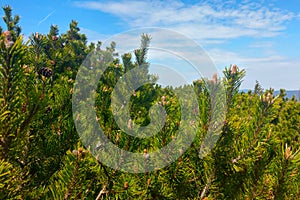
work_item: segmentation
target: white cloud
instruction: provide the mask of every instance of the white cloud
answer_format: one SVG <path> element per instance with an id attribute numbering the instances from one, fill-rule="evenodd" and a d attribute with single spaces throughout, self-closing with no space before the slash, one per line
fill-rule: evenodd
<path id="1" fill-rule="evenodd" d="M 146 3 L 137 1 L 130 1 L 124 2 L 126 1 L 120 2 L 112 2 L 114 1 L 108 2 L 103 2 L 89 1 L 85 2 L 79 1 L 74 3 L 76 4 L 75 5 L 86 8 L 90 9 L 99 10 L 103 12 L 106 12 L 120 16 L 127 16 L 129 17 L 130 15 L 134 16 L 135 16 L 139 15 L 143 13 L 140 8 L 145 7 L 146 5 Z M 129 15 L 128 14 L 129 12 L 131 14 Z"/>
<path id="2" fill-rule="evenodd" d="M 241 88 L 253 88 L 256 80 L 260 81 L 264 88 L 271 87 L 277 89 L 283 88 L 290 89 L 298 89 L 300 86 L 300 59 L 292 59 L 286 56 L 280 55 L 275 49 L 276 40 L 270 40 L 285 32 L 289 21 L 296 19 L 300 20 L 300 14 L 277 8 L 272 4 L 265 4 L 246 0 L 242 1 L 238 4 L 233 0 L 221 0 L 203 1 L 190 5 L 185 4 L 180 1 L 161 1 L 157 0 L 147 1 L 128 1 L 123 0 L 119 1 L 79 1 L 75 2 L 76 6 L 112 14 L 120 18 L 132 28 L 147 27 L 155 26 L 169 28 L 185 35 L 200 44 L 205 46 L 207 51 L 220 72 L 226 66 L 233 64 L 237 64 L 246 70 L 247 74 Z M 187 57 L 198 59 L 188 48 L 188 43 L 177 41 L 175 38 L 159 32 L 150 34 L 153 36 L 152 47 L 158 46 L 164 49 L 180 48 L 185 45 L 185 52 L 179 52 Z M 228 41 L 242 37 L 246 37 L 254 39 L 263 38 L 259 41 L 243 44 L 238 44 L 240 49 L 256 49 L 263 53 L 256 56 L 243 53 L 239 51 L 228 50 L 226 47 Z M 127 33 L 119 35 L 117 42 L 117 48 L 122 48 L 126 51 L 138 48 L 140 39 L 137 35 L 127 35 Z M 170 59 L 170 55 L 161 53 L 158 51 L 153 51 L 148 55 L 153 60 L 161 62 L 161 64 L 171 65 L 171 60 L 168 64 L 161 61 Z M 263 39 L 268 37 L 268 41 Z M 90 35 L 98 35 L 94 33 Z M 164 77 L 168 77 L 167 73 Z"/>
<path id="3" fill-rule="evenodd" d="M 88 28 L 82 27 L 80 27 L 80 32 L 84 33 L 86 35 L 90 42 L 98 43 L 96 42 L 101 41 L 103 41 L 107 39 L 108 38 L 110 37 L 107 35 L 101 34 L 96 31 L 92 30 Z"/>
<path id="4" fill-rule="evenodd" d="M 280 61 L 258 62 L 249 62 L 249 67 L 246 71 L 246 76 L 242 87 L 247 88 L 254 89 L 255 80 L 258 80 L 264 88 L 268 89 L 269 88 L 273 88 L 277 90 L 282 88 L 290 90 L 299 89 L 300 87 L 300 81 L 299 76 L 300 72 L 299 70 L 300 64 L 300 60 L 284 59 Z"/>
<path id="5" fill-rule="evenodd" d="M 229 67 L 229 64 L 236 64 L 242 68 L 246 70 L 246 76 L 243 81 L 242 88 L 253 89 L 255 84 L 255 81 L 258 80 L 264 88 L 273 88 L 277 90 L 282 88 L 289 89 L 296 89 L 300 88 L 300 81 L 299 77 L 300 71 L 300 59 L 292 59 L 279 55 L 274 55 L 259 57 L 246 57 L 242 56 L 237 53 L 226 50 L 216 49 L 209 50 L 209 54 L 214 61 L 216 65 L 219 69 L 223 69 L 225 66 Z"/>
<path id="6" fill-rule="evenodd" d="M 243 36 L 268 37 L 272 37 L 277 35 L 286 28 L 284 23 L 296 17 L 296 14 L 275 8 L 263 6 L 262 4 L 249 2 L 245 1 L 234 6 L 232 1 L 218 1 L 207 3 L 203 2 L 192 5 L 188 5 L 184 4 L 180 1 L 160 1 L 156 0 L 150 1 L 127 1 L 123 0 L 119 1 L 102 2 L 98 1 L 78 1 L 74 4 L 79 7 L 97 10 L 115 15 L 119 17 L 133 27 L 158 26 L 178 29 L 179 31 L 188 32 L 198 36 L 198 38 L 231 38 Z"/>
<path id="7" fill-rule="evenodd" d="M 201 76 L 198 72 L 208 78 L 217 71 L 221 74 L 225 66 L 229 67 L 230 64 L 236 64 L 246 71 L 246 76 L 243 81 L 242 88 L 253 89 L 257 79 L 265 89 L 271 87 L 275 89 L 285 88 L 286 89 L 298 89 L 300 86 L 300 81 L 299 77 L 300 71 L 300 59 L 291 59 L 275 52 L 271 52 L 267 55 L 249 56 L 244 55 L 239 52 L 235 52 L 219 48 L 209 48 L 204 50 L 191 40 L 175 32 L 173 34 L 166 29 L 153 29 L 149 28 L 146 32 L 150 32 L 152 39 L 148 56 L 150 63 L 150 71 L 152 66 L 158 68 L 151 72 L 159 71 L 159 75 L 162 81 L 172 83 L 176 85 L 181 82 L 174 79 L 174 70 L 187 81 L 191 83 L 192 81 L 200 78 Z M 148 29 L 136 29 L 135 31 L 131 31 L 116 35 L 103 43 L 103 47 L 109 45 L 111 41 L 115 41 L 117 45 L 117 51 L 121 54 L 127 52 L 131 52 L 140 46 L 140 34 Z M 266 41 L 264 42 L 258 42 L 250 44 L 250 48 L 273 48 L 273 42 Z M 161 65 L 171 70 L 164 70 L 156 67 Z M 190 64 L 200 66 L 199 71 Z M 211 65 L 215 64 L 216 68 Z M 172 71 L 173 75 L 169 75 Z M 207 57 L 205 53 L 208 53 Z"/>
<path id="8" fill-rule="evenodd" d="M 272 48 L 274 46 L 274 42 L 268 41 L 264 41 L 260 42 L 255 42 L 249 45 L 250 48 Z"/>

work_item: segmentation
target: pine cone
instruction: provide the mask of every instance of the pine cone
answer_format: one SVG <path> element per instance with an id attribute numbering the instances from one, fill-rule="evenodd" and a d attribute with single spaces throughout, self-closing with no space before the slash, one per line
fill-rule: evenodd
<path id="1" fill-rule="evenodd" d="M 38 74 L 42 75 L 46 77 L 50 77 L 54 74 L 53 73 L 51 69 L 46 67 L 42 67 L 38 72 Z"/>

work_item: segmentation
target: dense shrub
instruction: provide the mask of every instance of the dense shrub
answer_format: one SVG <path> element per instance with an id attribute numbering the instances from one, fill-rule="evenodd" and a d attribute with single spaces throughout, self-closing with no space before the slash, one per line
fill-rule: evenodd
<path id="1" fill-rule="evenodd" d="M 300 199 L 300 155 L 299 151 L 300 121 L 300 103 L 293 99 L 286 99 L 283 89 L 280 95 L 274 97 L 272 88 L 264 91 L 258 83 L 253 91 L 239 93 L 239 87 L 246 72 L 234 65 L 224 70 L 224 79 L 196 80 L 193 84 L 177 88 L 188 101 L 191 88 L 196 92 L 199 106 L 195 111 L 200 115 L 199 120 L 191 123 L 197 128 L 197 136 L 192 145 L 178 160 L 166 167 L 152 172 L 131 174 L 111 169 L 100 162 L 91 154 L 88 147 L 84 147 L 80 141 L 74 125 L 72 110 L 72 100 L 73 86 L 77 71 L 81 64 L 89 53 L 96 50 L 114 55 L 115 43 L 105 49 L 101 49 L 101 42 L 88 44 L 85 35 L 80 33 L 77 22 L 72 21 L 69 29 L 66 33 L 60 34 L 57 26 L 51 26 L 48 34 L 33 33 L 28 41 L 24 41 L 18 22 L 20 17 L 13 16 L 10 7 L 4 7 L 4 18 L 7 28 L 1 28 L 0 49 L 0 171 L 0 199 L 213 199 Z M 143 140 L 129 136 L 118 127 L 113 117 L 113 112 L 110 106 L 113 87 L 126 72 L 147 63 L 146 56 L 150 39 L 149 35 L 142 35 L 141 48 L 136 50 L 134 54 L 123 54 L 120 59 L 114 58 L 99 81 L 95 106 L 99 123 L 109 139 L 121 148 L 135 152 L 151 151 L 160 148 L 169 142 L 177 132 L 181 115 L 178 100 L 174 94 L 174 88 L 163 88 L 154 84 L 147 84 L 134 91 L 130 101 L 131 105 L 130 114 L 133 123 L 141 125 L 150 124 L 149 108 L 159 102 L 165 107 L 168 120 L 160 132 L 150 139 Z M 207 132 L 210 121 L 211 101 L 207 83 L 225 85 L 227 111 L 220 138 L 211 152 L 203 158 L 199 158 L 200 145 Z M 148 74 L 147 66 L 144 72 L 150 80 L 154 81 L 158 78 Z"/>

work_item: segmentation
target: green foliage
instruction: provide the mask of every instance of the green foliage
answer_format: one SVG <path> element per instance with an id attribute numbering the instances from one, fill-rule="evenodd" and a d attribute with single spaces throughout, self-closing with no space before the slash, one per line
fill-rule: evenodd
<path id="1" fill-rule="evenodd" d="M 245 75 L 245 71 L 234 65 L 224 69 L 224 79 L 219 79 L 215 76 L 210 80 L 203 79 L 194 81 L 192 85 L 187 85 L 176 88 L 168 87 L 164 88 L 156 84 L 157 77 L 149 74 L 149 64 L 146 59 L 151 37 L 145 33 L 141 37 L 141 46 L 133 54 L 127 53 L 117 58 L 115 42 L 103 50 L 100 42 L 87 45 L 87 37 L 81 33 L 77 21 L 71 21 L 68 32 L 60 34 L 57 26 L 51 26 L 48 34 L 33 33 L 28 41 L 23 41 L 18 16 L 12 16 L 12 9 L 5 5 L 3 19 L 7 26 L 5 32 L 1 26 L 0 54 L 0 199 L 300 199 L 300 142 L 300 103 L 294 99 L 285 99 L 285 91 L 281 90 L 279 96 L 273 96 L 273 89 L 265 90 L 257 83 L 253 92 L 239 92 L 239 88 Z M 145 173 L 126 173 L 107 167 L 92 155 L 90 147 L 82 145 L 75 128 L 72 111 L 72 98 L 74 82 L 77 72 L 87 55 L 89 59 L 85 61 L 92 69 L 82 67 L 83 73 L 94 69 L 94 74 L 103 73 L 97 85 L 95 107 L 98 122 L 108 138 L 117 146 L 128 151 L 145 153 L 159 149 L 175 138 L 181 126 L 188 126 L 189 130 L 195 130 L 197 135 L 191 146 L 175 162 L 164 168 Z M 218 110 L 219 106 L 227 108 L 226 116 L 215 116 L 225 119 L 223 128 L 219 131 L 220 137 L 215 147 L 204 157 L 199 157 L 204 139 L 209 133 L 210 123 L 216 120 L 213 109 Z M 159 105 L 165 110 L 166 122 L 158 131 L 154 126 L 149 132 L 158 133 L 146 139 L 137 138 L 126 134 L 126 130 L 133 130 L 140 126 L 146 126 L 162 116 L 149 108 Z M 125 130 L 119 127 L 114 116 L 117 112 L 121 113 L 125 104 L 129 105 L 129 114 L 119 118 L 120 122 L 126 124 Z M 94 52 L 101 52 L 109 61 L 104 72 L 96 68 L 100 64 Z M 214 93 L 224 84 L 226 102 L 220 103 L 218 98 L 220 94 Z M 198 107 L 192 103 L 190 95 L 193 90 L 197 95 Z M 88 78 L 82 81 L 83 91 L 92 84 Z M 116 92 L 116 86 L 121 79 L 127 84 L 118 88 L 120 93 Z M 125 103 L 121 93 L 128 91 L 129 101 Z M 83 119 L 77 114 L 75 120 L 88 121 L 92 119 Z M 183 116 L 188 116 L 185 123 L 180 123 Z M 186 109 L 180 109 L 180 103 L 187 105 Z M 177 98 L 177 94 L 184 97 L 184 102 Z M 86 132 L 93 131 L 87 123 Z M 87 102 L 81 101 L 80 106 L 85 107 Z M 136 88 L 140 82 L 147 82 Z M 111 107 L 112 99 L 116 105 Z M 200 116 L 192 121 L 194 115 Z M 192 113 L 185 112 L 193 109 Z"/>
<path id="2" fill-rule="evenodd" d="M 12 10 L 10 6 L 3 6 L 4 13 L 3 20 L 5 22 L 8 31 L 12 32 L 13 39 L 16 40 L 17 36 L 18 38 L 21 32 L 21 28 L 18 24 L 20 19 L 20 16 L 16 15 L 13 18 L 12 15 Z M 1 32 L 2 34 L 2 31 Z"/>

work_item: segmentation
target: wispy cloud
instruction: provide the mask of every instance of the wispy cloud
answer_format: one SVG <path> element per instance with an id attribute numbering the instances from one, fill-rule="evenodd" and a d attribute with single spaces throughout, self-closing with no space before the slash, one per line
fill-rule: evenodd
<path id="1" fill-rule="evenodd" d="M 46 16 L 38 22 L 38 26 L 42 23 L 46 21 L 52 14 L 55 14 L 53 13 L 57 10 L 54 10 L 51 12 Z"/>
<path id="2" fill-rule="evenodd" d="M 249 45 L 250 48 L 272 48 L 274 46 L 274 42 L 268 41 L 262 41 L 258 42 L 255 42 Z"/>
<path id="3" fill-rule="evenodd" d="M 94 30 L 88 28 L 82 27 L 80 27 L 81 32 L 85 34 L 91 43 L 92 42 L 97 43 L 99 41 L 103 41 L 107 39 L 108 38 L 110 37 L 107 35 L 101 34 Z"/>
<path id="4" fill-rule="evenodd" d="M 222 70 L 224 66 L 236 63 L 247 70 L 247 75 L 243 83 L 242 87 L 247 88 L 253 88 L 256 80 L 260 81 L 264 87 L 272 87 L 276 89 L 282 88 L 293 89 L 300 87 L 299 73 L 300 59 L 293 59 L 285 55 L 280 54 L 276 49 L 276 38 L 287 33 L 287 29 L 291 22 L 295 20 L 300 20 L 300 14 L 280 8 L 275 5 L 265 1 L 245 0 L 241 1 L 229 0 L 219 0 L 201 1 L 189 5 L 178 0 L 173 1 L 169 0 L 165 1 L 156 0 L 146 1 L 139 1 L 135 0 L 129 1 L 121 0 L 119 1 L 76 1 L 73 5 L 83 8 L 97 10 L 117 16 L 124 22 L 126 28 L 153 27 L 160 27 L 169 28 L 177 31 L 191 38 L 200 44 L 205 45 L 206 50 L 218 69 Z M 159 44 L 162 47 L 171 48 L 178 44 L 162 34 L 156 33 L 151 45 Z M 169 55 L 156 51 L 151 51 L 149 57 L 154 60 L 167 60 Z M 139 40 L 135 34 L 135 39 L 131 36 L 126 34 L 119 37 L 126 37 L 118 41 L 125 41 L 129 44 L 139 44 Z M 226 45 L 231 44 L 239 48 L 230 47 L 230 51 Z M 186 55 L 194 52 L 186 50 Z M 239 39 L 245 39 L 242 44 Z M 186 44 L 181 43 L 184 47 Z"/>
<path id="5" fill-rule="evenodd" d="M 216 1 L 216 3 L 207 3 L 204 1 L 196 4 L 190 5 L 185 4 L 180 1 L 127 1 L 124 0 L 120 1 L 101 2 L 95 1 L 79 1 L 75 2 L 76 6 L 84 8 L 97 10 L 115 15 L 119 17 L 133 27 L 156 26 L 174 28 L 179 31 L 192 33 L 200 38 L 233 38 L 243 36 L 268 37 L 272 37 L 277 35 L 286 28 L 285 23 L 297 17 L 296 13 L 291 12 L 273 7 L 268 7 L 258 3 L 244 1 L 234 6 L 232 1 Z"/>
<path id="6" fill-rule="evenodd" d="M 246 76 L 242 84 L 242 88 L 253 89 L 257 79 L 261 83 L 264 88 L 273 88 L 278 90 L 282 88 L 289 89 L 298 89 L 300 86 L 299 72 L 300 60 L 298 59 L 292 59 L 288 57 L 276 54 L 271 55 L 267 56 L 255 57 L 247 56 L 243 56 L 236 52 L 229 51 L 224 49 L 212 49 L 208 51 L 211 58 L 212 58 L 218 68 L 222 70 L 224 66 L 230 67 L 228 65 L 233 62 L 239 66 L 243 69 L 246 69 Z"/>

